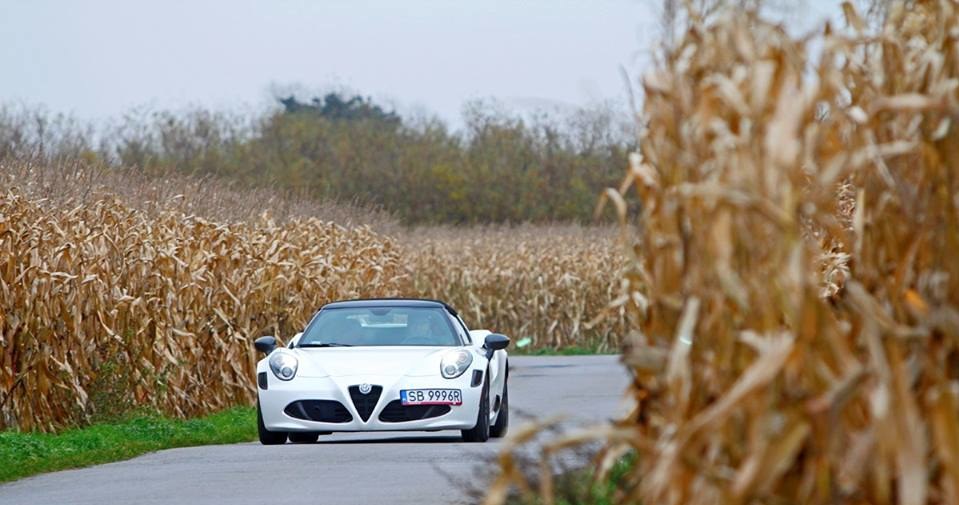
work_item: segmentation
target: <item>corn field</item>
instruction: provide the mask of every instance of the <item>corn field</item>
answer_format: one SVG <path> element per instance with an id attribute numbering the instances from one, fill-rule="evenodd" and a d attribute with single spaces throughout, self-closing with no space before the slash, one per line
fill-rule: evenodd
<path id="1" fill-rule="evenodd" d="M 314 311 L 328 301 L 358 297 L 405 296 L 440 298 L 459 308 L 470 325 L 508 333 L 517 341 L 529 336 L 531 349 L 581 346 L 615 351 L 624 332 L 625 311 L 620 308 L 597 320 L 618 292 L 617 278 L 624 262 L 614 229 L 568 225 L 549 226 L 406 229 L 397 240 L 362 227 L 342 227 L 323 221 L 286 216 L 279 224 L 264 216 L 254 219 L 246 202 L 257 200 L 261 193 L 199 189 L 188 179 L 170 182 L 180 198 L 164 197 L 154 181 L 77 169 L 65 173 L 33 166 L 8 167 L 7 187 L 16 187 L 0 197 L 0 358 L 0 427 L 48 431 L 140 407 L 155 409 L 185 418 L 253 400 L 254 338 L 268 333 L 285 339 L 301 329 Z M 109 181 L 123 184 L 113 194 L 137 205 L 134 209 L 110 194 Z M 379 229 L 402 230 L 388 219 Z M 346 209 L 360 218 L 377 218 Z M 184 214 L 200 210 L 204 217 Z"/>
<path id="2" fill-rule="evenodd" d="M 184 175 L 174 171 L 150 173 L 136 167 L 114 167 L 79 156 L 61 158 L 52 162 L 32 159 L 0 158 L 0 188 L 15 188 L 22 196 L 45 200 L 47 207 L 70 207 L 103 199 L 117 199 L 151 217 L 163 212 L 172 211 L 226 224 L 255 221 L 264 216 L 281 223 L 297 219 L 315 218 L 348 227 L 369 226 L 376 232 L 396 235 L 401 228 L 397 219 L 384 210 L 351 202 L 328 200 L 317 201 L 305 194 L 268 187 L 249 187 L 224 177 Z"/>
<path id="3" fill-rule="evenodd" d="M 330 300 L 366 296 L 397 295 L 408 278 L 394 240 L 375 234 L 366 227 L 348 228 L 316 220 L 296 220 L 280 225 L 268 220 L 227 225 L 168 211 L 152 217 L 108 198 L 59 208 L 11 191 L 0 196 L 0 427 L 45 430 L 83 421 L 105 409 L 146 406 L 177 416 L 191 416 L 234 405 L 251 403 L 255 392 L 252 386 L 256 359 L 250 338 L 266 334 L 288 337 L 304 325 L 317 307 Z"/>
<path id="4" fill-rule="evenodd" d="M 598 464 L 600 476 L 625 452 L 637 453 L 635 465 L 619 490 L 618 502 L 667 504 L 768 503 L 959 504 L 959 179 L 959 6 L 946 0 L 893 3 L 884 26 L 872 33 L 849 2 L 843 5 L 848 28 L 825 27 L 815 39 L 797 39 L 750 11 L 728 10 L 708 20 L 691 13 L 686 34 L 643 80 L 645 132 L 622 187 L 606 196 L 621 207 L 635 194 L 641 206 L 622 305 L 631 321 L 622 359 L 636 378 L 627 395 L 633 406 L 631 414 L 615 425 L 569 434 L 543 448 L 545 473 L 533 484 L 517 468 L 509 450 L 502 455 L 503 470 L 487 501 L 500 504 L 513 485 L 546 504 L 555 502 L 547 458 L 561 448 L 597 438 L 608 442 Z M 521 444 L 532 432 L 518 432 L 512 444 Z M 810 55 L 813 41 L 822 43 L 818 58 Z"/>

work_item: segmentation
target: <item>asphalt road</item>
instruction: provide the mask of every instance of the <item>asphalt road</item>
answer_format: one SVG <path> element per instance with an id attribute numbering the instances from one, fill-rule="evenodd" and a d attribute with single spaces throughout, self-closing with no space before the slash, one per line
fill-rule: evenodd
<path id="1" fill-rule="evenodd" d="M 126 461 L 32 477 L 0 486 L 0 505 L 59 504 L 87 505 L 218 504 L 244 505 L 329 504 L 440 504 L 468 502 L 468 489 L 483 486 L 482 466 L 496 455 L 500 443 L 468 444 L 460 441 L 458 432 L 417 433 L 337 434 L 322 437 L 318 444 L 289 444 L 269 447 L 254 443 L 163 450 Z M 510 383 L 511 429 L 524 423 L 524 413 L 539 419 L 559 414 L 567 416 L 566 426 L 604 421 L 618 415 L 627 377 L 616 356 L 582 356 L 574 357 L 511 357 Z"/>

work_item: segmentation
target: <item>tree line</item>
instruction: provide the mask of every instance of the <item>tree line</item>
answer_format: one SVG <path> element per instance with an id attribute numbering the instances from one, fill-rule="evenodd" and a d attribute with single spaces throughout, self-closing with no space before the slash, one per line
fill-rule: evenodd
<path id="1" fill-rule="evenodd" d="M 271 186 L 301 198 L 358 202 L 383 208 L 407 223 L 587 222 L 591 219 L 599 191 L 618 182 L 634 141 L 624 119 L 611 108 L 585 108 L 564 115 L 540 113 L 523 116 L 504 112 L 489 101 L 471 103 L 464 108 L 463 126 L 455 130 L 436 117 L 403 117 L 366 98 L 333 93 L 303 102 L 294 97 L 279 98 L 279 107 L 264 113 L 226 113 L 203 109 L 134 113 L 97 128 L 65 115 L 8 106 L 0 109 L 0 160 L 24 158 L 106 164 L 121 170 L 134 170 L 158 176 L 172 172 L 227 180 L 256 187 Z"/>

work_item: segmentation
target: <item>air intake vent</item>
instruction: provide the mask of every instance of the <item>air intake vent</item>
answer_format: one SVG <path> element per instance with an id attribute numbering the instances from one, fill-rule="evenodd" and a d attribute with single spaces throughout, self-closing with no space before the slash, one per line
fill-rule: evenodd
<path id="1" fill-rule="evenodd" d="M 403 406 L 400 400 L 394 400 L 388 404 L 379 415 L 379 420 L 388 423 L 405 422 L 425 419 L 442 416 L 450 412 L 452 407 L 445 405 L 415 405 Z"/>
<path id="2" fill-rule="evenodd" d="M 353 420 L 352 416 L 344 405 L 337 401 L 329 400 L 299 400 L 288 405 L 283 411 L 291 417 L 299 419 L 321 422 L 336 423 L 345 423 Z"/>
<path id="3" fill-rule="evenodd" d="M 357 412 L 364 422 L 368 421 L 377 404 L 382 391 L 382 386 L 372 386 L 370 392 L 366 394 L 361 393 L 359 386 L 355 385 L 348 388 L 352 400 Z"/>

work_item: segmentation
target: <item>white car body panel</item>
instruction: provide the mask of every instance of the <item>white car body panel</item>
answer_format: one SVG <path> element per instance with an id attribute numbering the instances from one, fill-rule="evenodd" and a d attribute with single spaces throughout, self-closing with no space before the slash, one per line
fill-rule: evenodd
<path id="1" fill-rule="evenodd" d="M 507 374 L 507 353 L 504 351 L 496 351 L 489 362 L 491 383 L 490 387 L 491 411 L 492 413 L 492 406 L 496 404 L 497 395 L 501 396 L 506 382 Z M 469 332 L 474 348 L 478 349 L 480 353 L 486 353 L 482 346 L 486 336 L 492 333 L 488 330 L 482 329 L 480 330 L 472 330 Z"/>
<path id="2" fill-rule="evenodd" d="M 273 352 L 287 352 L 297 357 L 299 365 L 293 380 L 284 381 L 274 376 L 266 357 L 257 364 L 257 373 L 267 373 L 267 389 L 258 388 L 258 397 L 264 425 L 269 431 L 299 432 L 457 430 L 471 429 L 476 423 L 482 390 L 482 382 L 477 386 L 471 385 L 474 370 L 486 373 L 488 365 L 490 386 L 490 425 L 495 424 L 498 414 L 494 409 L 501 398 L 507 375 L 507 354 L 505 350 L 496 351 L 491 360 L 487 360 L 483 340 L 490 332 L 483 330 L 470 331 L 472 344 L 458 347 L 406 346 L 374 347 L 280 348 Z M 379 419 L 380 414 L 390 401 L 399 400 L 401 389 L 433 389 L 461 389 L 463 404 L 450 407 L 450 412 L 436 417 L 404 422 L 384 422 Z M 353 420 L 345 423 L 330 423 L 294 418 L 283 411 L 289 404 L 300 400 L 332 400 L 340 402 L 350 413 Z M 362 383 L 383 387 L 375 408 L 367 421 L 363 421 L 352 400 L 348 388 Z M 440 364 L 443 355 L 457 349 L 468 349 L 474 355 L 471 365 L 462 375 L 454 379 L 441 377 Z M 294 346 L 299 334 L 291 342 Z"/>

